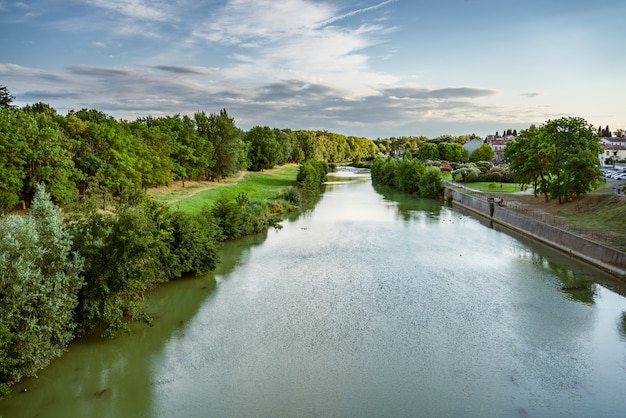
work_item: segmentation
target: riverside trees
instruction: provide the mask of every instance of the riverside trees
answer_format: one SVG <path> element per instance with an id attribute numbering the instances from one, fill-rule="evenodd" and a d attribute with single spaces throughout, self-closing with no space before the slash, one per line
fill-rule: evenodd
<path id="1" fill-rule="evenodd" d="M 37 184 L 44 183 L 54 203 L 64 204 L 92 196 L 102 200 L 102 209 L 124 193 L 138 189 L 167 185 L 176 180 L 184 181 L 203 179 L 219 180 L 245 169 L 261 170 L 291 162 L 298 163 L 311 159 L 325 160 L 329 162 L 356 161 L 374 158 L 379 155 L 379 149 L 371 140 L 322 131 L 296 131 L 256 126 L 247 133 L 236 127 L 234 119 L 223 109 L 217 113 L 198 112 L 192 117 L 176 115 L 156 118 L 150 117 L 140 118 L 132 122 L 115 119 L 95 109 L 72 110 L 64 117 L 43 102 L 19 108 L 10 105 L 10 95 L 5 100 L 7 104 L 0 107 L 0 214 L 9 212 L 21 203 L 26 207 L 30 204 Z"/>
<path id="2" fill-rule="evenodd" d="M 39 185 L 34 198 L 30 217 L 12 215 L 0 220 L 0 396 L 8 391 L 8 386 L 26 376 L 32 375 L 45 366 L 54 358 L 60 356 L 74 336 L 74 310 L 78 303 L 78 293 L 83 283 L 80 275 L 83 265 L 82 258 L 71 249 L 72 241 L 60 218 L 60 210 L 51 203 L 49 194 Z"/>
<path id="3" fill-rule="evenodd" d="M 417 195 L 421 197 L 430 198 L 435 198 L 440 196 L 443 189 L 441 170 L 437 167 L 426 167 L 420 160 L 409 157 L 404 157 L 400 158 L 388 158 L 384 160 L 377 160 L 372 163 L 371 170 L 372 183 L 392 187 L 404 193 Z"/>
<path id="4" fill-rule="evenodd" d="M 526 184 L 533 184 L 536 193 L 544 194 L 546 202 L 551 198 L 556 198 L 561 202 L 584 194 L 592 190 L 601 177 L 599 155 L 602 151 L 599 143 L 599 139 L 591 126 L 584 119 L 575 117 L 566 117 L 554 120 L 550 120 L 540 127 L 532 126 L 526 130 L 522 130 L 515 141 L 506 146 L 504 157 L 509 160 L 511 171 L 518 182 Z"/>

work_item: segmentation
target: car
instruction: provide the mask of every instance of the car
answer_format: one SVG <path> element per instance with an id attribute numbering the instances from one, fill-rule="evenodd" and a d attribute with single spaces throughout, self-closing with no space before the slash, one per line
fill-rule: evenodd
<path id="1" fill-rule="evenodd" d="M 611 178 L 618 180 L 626 180 L 626 171 L 625 173 L 620 173 L 616 174 Z"/>

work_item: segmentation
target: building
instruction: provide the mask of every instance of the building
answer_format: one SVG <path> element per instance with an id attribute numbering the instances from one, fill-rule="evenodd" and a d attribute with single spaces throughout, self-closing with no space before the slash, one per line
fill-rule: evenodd
<path id="1" fill-rule="evenodd" d="M 484 141 L 491 146 L 494 150 L 494 162 L 498 163 L 502 162 L 504 158 L 503 155 L 507 144 L 517 138 L 513 135 L 507 135 L 503 136 L 497 135 L 488 135 Z"/>

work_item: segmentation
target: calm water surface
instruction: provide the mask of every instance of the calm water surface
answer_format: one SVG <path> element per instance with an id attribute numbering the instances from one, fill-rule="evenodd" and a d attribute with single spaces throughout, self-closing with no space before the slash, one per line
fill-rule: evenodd
<path id="1" fill-rule="evenodd" d="M 96 338 L 79 340 L 36 379 L 28 379 L 17 385 L 13 397 L 0 402 L 0 415 L 6 417 L 348 417 L 471 416 L 479 417 L 586 416 L 620 417 L 626 415 L 626 348 L 624 288 L 599 272 L 544 247 L 435 202 L 376 193 L 367 176 L 333 178 L 315 209 L 293 221 L 285 221 L 281 230 L 226 245 L 221 268 L 212 275 L 173 282 L 156 291 L 149 305 L 157 318 L 153 328 L 136 325 L 132 335 L 104 341 Z"/>

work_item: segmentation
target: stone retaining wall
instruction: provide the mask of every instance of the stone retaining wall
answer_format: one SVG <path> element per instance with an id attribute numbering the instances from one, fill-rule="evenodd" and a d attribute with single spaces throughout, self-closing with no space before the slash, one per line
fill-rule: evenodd
<path id="1" fill-rule="evenodd" d="M 452 203 L 470 210 L 491 220 L 533 238 L 613 274 L 622 280 L 626 280 L 626 253 L 617 250 L 604 245 L 573 234 L 510 210 L 505 207 L 499 207 L 497 202 L 494 206 L 493 218 L 490 214 L 490 203 L 486 200 L 472 196 L 450 188 L 445 188 L 446 199 L 452 197 Z"/>

